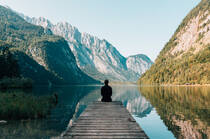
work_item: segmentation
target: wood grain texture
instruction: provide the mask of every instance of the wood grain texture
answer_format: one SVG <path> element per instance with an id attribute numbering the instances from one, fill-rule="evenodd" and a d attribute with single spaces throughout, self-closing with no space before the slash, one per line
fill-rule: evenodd
<path id="1" fill-rule="evenodd" d="M 96 101 L 89 105 L 86 109 L 80 116 L 73 124 L 70 129 L 66 131 L 62 138 L 67 139 L 75 138 L 76 139 L 125 139 L 148 139 L 148 137 L 145 133 L 136 122 L 135 120 L 127 110 L 125 107 L 123 107 L 122 103 L 118 101 L 110 102 L 100 102 Z"/>

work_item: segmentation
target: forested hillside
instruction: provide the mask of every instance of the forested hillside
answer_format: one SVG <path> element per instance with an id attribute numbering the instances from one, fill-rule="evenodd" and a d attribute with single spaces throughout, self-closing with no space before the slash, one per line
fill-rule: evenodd
<path id="1" fill-rule="evenodd" d="M 172 37 L 160 53 L 154 64 L 152 66 L 139 80 L 139 84 L 210 84 L 210 0 L 202 0 L 184 19 Z"/>
<path id="2" fill-rule="evenodd" d="M 4 58 L 8 53 L 14 60 L 18 65 L 11 64 L 17 69 L 19 75 L 18 76 L 30 78 L 34 80 L 38 84 L 64 83 L 69 84 L 76 84 L 80 83 L 84 84 L 97 82 L 85 74 L 78 68 L 75 58 L 69 47 L 67 42 L 61 37 L 52 34 L 50 30 L 28 23 L 13 11 L 0 5 L 0 48 L 1 58 L 7 60 Z M 8 67 L 10 64 L 10 62 L 6 62 L 5 66 L 1 66 L 1 70 L 8 71 Z M 9 68 L 9 70 L 16 69 L 14 68 Z"/>

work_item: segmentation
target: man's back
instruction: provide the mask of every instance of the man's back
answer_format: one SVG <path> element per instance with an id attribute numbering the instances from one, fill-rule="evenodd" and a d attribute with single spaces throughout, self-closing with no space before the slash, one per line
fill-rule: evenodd
<path id="1" fill-rule="evenodd" d="M 105 102 L 110 102 L 113 100 L 111 99 L 112 93 L 112 88 L 110 86 L 106 85 L 102 87 L 101 90 L 102 100 L 100 101 Z"/>

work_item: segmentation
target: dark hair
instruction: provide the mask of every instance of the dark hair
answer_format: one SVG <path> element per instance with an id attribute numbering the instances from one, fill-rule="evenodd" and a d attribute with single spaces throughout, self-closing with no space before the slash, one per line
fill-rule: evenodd
<path id="1" fill-rule="evenodd" d="M 107 80 L 104 81 L 105 85 L 108 85 L 109 81 L 110 80 L 105 79 Z"/>

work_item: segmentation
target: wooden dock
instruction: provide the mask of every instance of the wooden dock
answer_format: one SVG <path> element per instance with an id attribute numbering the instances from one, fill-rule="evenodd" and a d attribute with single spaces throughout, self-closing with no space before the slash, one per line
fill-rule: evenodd
<path id="1" fill-rule="evenodd" d="M 64 139 L 72 138 L 87 139 L 97 139 L 95 138 L 102 139 L 134 139 L 148 139 L 147 135 L 145 133 L 136 122 L 131 115 L 127 110 L 122 104 L 121 102 L 116 101 L 114 102 L 94 102 L 87 107 L 85 111 L 81 114 L 77 121 L 75 121 L 70 129 L 66 131 L 64 135 L 63 136 Z"/>

